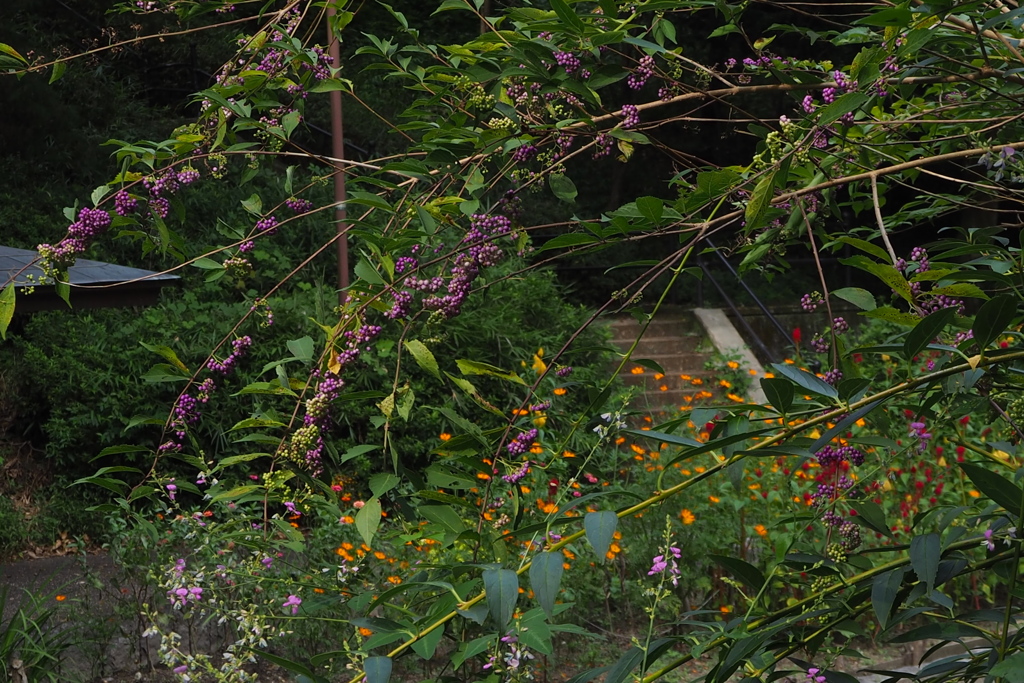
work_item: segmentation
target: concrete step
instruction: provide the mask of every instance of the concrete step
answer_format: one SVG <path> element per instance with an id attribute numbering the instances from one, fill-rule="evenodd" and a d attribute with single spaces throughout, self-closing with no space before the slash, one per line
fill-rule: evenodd
<path id="1" fill-rule="evenodd" d="M 690 320 L 682 319 L 660 319 L 652 321 L 644 333 L 644 337 L 675 337 L 679 336 L 698 337 L 703 337 L 703 330 L 698 321 L 694 318 Z M 637 337 L 644 327 L 632 319 L 628 320 L 616 320 L 609 324 L 613 339 L 633 339 Z"/>
<path id="2" fill-rule="evenodd" d="M 645 354 L 640 353 L 634 353 L 632 359 L 647 359 L 652 360 L 660 365 L 666 375 L 688 374 L 693 375 L 705 373 L 704 364 L 711 358 L 711 354 L 695 353 L 664 354 L 660 353 Z M 624 368 L 624 374 L 631 373 L 632 369 L 639 366 L 631 360 Z M 644 375 L 653 376 L 654 371 L 644 367 Z"/>
<path id="3" fill-rule="evenodd" d="M 681 388 L 691 388 L 695 391 L 707 388 L 714 373 L 707 371 L 701 370 L 687 373 L 678 373 L 666 374 L 660 379 L 655 379 L 655 374 L 648 370 L 643 374 L 622 373 L 621 378 L 625 386 L 641 386 L 656 392 L 660 386 L 665 385 L 670 389 Z M 693 384 L 692 380 L 681 379 L 680 374 L 684 374 L 692 378 L 703 380 L 703 384 Z"/>

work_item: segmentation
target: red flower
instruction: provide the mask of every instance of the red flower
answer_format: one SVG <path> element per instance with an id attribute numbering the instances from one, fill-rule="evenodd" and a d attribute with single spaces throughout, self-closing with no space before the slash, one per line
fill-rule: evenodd
<path id="1" fill-rule="evenodd" d="M 802 340 L 802 333 L 800 328 L 797 327 L 792 330 L 792 338 L 795 345 L 799 346 Z"/>
<path id="2" fill-rule="evenodd" d="M 969 423 L 970 419 L 970 415 L 968 414 L 969 415 L 964 415 L 959 421 L 961 425 L 966 425 Z"/>

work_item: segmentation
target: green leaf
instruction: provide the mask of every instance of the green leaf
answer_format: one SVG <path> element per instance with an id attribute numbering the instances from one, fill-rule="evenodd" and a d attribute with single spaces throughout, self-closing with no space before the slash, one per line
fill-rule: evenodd
<path id="1" fill-rule="evenodd" d="M 313 360 L 314 347 L 314 342 L 311 337 L 307 336 L 294 340 L 290 340 L 285 344 L 294 357 L 303 362 L 309 362 Z"/>
<path id="2" fill-rule="evenodd" d="M 986 632 L 970 624 L 950 622 L 939 622 L 917 627 L 888 639 L 889 643 L 903 643 L 921 640 L 933 640 L 952 641 L 970 637 L 971 638 L 986 637 Z"/>
<path id="3" fill-rule="evenodd" d="M 772 366 L 777 373 L 791 380 L 804 389 L 809 392 L 831 398 L 838 398 L 838 392 L 836 388 L 826 383 L 814 375 L 806 371 L 800 369 L 792 365 L 777 363 L 773 363 Z"/>
<path id="4" fill-rule="evenodd" d="M 372 545 L 372 540 L 380 524 L 381 516 L 381 505 L 378 498 L 375 496 L 366 501 L 362 509 L 360 509 L 355 518 L 355 525 L 362 538 L 367 545 Z"/>
<path id="5" fill-rule="evenodd" d="M 1024 491 L 1010 480 L 980 465 L 972 463 L 958 463 L 961 468 L 978 490 L 991 500 L 1005 509 L 1016 519 L 1020 512 Z"/>
<path id="6" fill-rule="evenodd" d="M 425 370 L 440 381 L 441 377 L 438 364 L 434 356 L 427 346 L 422 342 L 418 340 L 404 341 L 404 345 L 421 369 Z"/>
<path id="7" fill-rule="evenodd" d="M 0 290 L 0 338 L 6 340 L 6 334 L 14 315 L 16 298 L 15 288 L 13 283 L 8 285 L 2 290 Z"/>
<path id="8" fill-rule="evenodd" d="M 243 209 L 252 215 L 262 218 L 262 201 L 258 194 L 253 194 L 248 199 L 240 201 Z"/>
<path id="9" fill-rule="evenodd" d="M 284 427 L 288 425 L 275 420 L 260 418 L 247 418 L 236 423 L 229 431 L 234 431 L 242 429 L 273 427 Z"/>
<path id="10" fill-rule="evenodd" d="M 422 517 L 441 526 L 447 531 L 455 534 L 459 534 L 467 528 L 463 519 L 450 505 L 426 505 L 418 507 L 417 511 Z"/>
<path id="11" fill-rule="evenodd" d="M 361 258 L 354 268 L 353 271 L 357 277 L 371 284 L 375 284 L 379 285 L 384 284 L 384 280 L 373 266 L 364 258 Z"/>
<path id="12" fill-rule="evenodd" d="M 941 546 L 938 534 L 933 533 L 916 536 L 911 540 L 909 552 L 911 564 L 919 580 L 925 582 L 929 592 L 934 588 L 935 580 L 941 555 Z"/>
<path id="13" fill-rule="evenodd" d="M 669 638 L 661 638 L 650 643 L 646 652 L 638 647 L 633 646 L 618 660 L 614 663 L 603 680 L 603 683 L 623 683 L 638 665 L 650 667 L 656 660 L 676 643 L 675 639 Z"/>
<path id="14" fill-rule="evenodd" d="M 5 54 L 14 58 L 22 63 L 27 65 L 28 61 L 21 55 L 15 49 L 9 45 L 4 43 L 0 43 L 0 54 Z"/>
<path id="15" fill-rule="evenodd" d="M 664 211 L 664 203 L 661 199 L 651 196 L 637 198 L 636 203 L 637 210 L 646 218 L 654 223 L 658 223 L 662 218 Z"/>
<path id="16" fill-rule="evenodd" d="M 578 193 L 573 181 L 564 174 L 552 173 L 549 177 L 549 185 L 554 195 L 559 199 L 568 203 L 573 203 Z"/>
<path id="17" fill-rule="evenodd" d="M 860 314 L 866 317 L 882 319 L 897 324 L 912 327 L 916 325 L 920 320 L 918 316 L 898 310 L 890 306 L 882 306 L 872 310 L 864 312 Z"/>
<path id="18" fill-rule="evenodd" d="M 876 576 L 873 581 L 871 599 L 873 609 L 880 626 L 884 629 L 888 624 L 891 613 L 902 582 L 905 569 L 899 568 Z"/>
<path id="19" fill-rule="evenodd" d="M 1004 683 L 1024 683 L 1024 652 L 1017 652 L 998 663 L 988 672 L 991 677 L 1002 677 Z"/>
<path id="20" fill-rule="evenodd" d="M 156 364 L 149 370 L 140 377 L 145 381 L 151 383 L 186 381 L 188 377 L 182 375 L 178 368 L 168 364 Z"/>
<path id="21" fill-rule="evenodd" d="M 765 214 L 771 203 L 777 171 L 772 171 L 760 180 L 754 190 L 747 204 L 745 211 L 745 228 L 747 232 L 760 227 Z"/>
<path id="22" fill-rule="evenodd" d="M 257 650 L 254 650 L 259 656 L 281 667 L 298 675 L 303 676 L 315 681 L 317 677 L 309 668 L 301 664 L 271 653 Z"/>
<path id="23" fill-rule="evenodd" d="M 740 559 L 731 557 L 712 554 L 709 558 L 724 568 L 729 571 L 755 591 L 759 591 L 764 585 L 766 579 L 761 571 L 752 565 Z"/>
<path id="24" fill-rule="evenodd" d="M 564 0 L 550 0 L 551 7 L 555 12 L 558 17 L 566 26 L 570 31 L 581 35 L 585 31 L 585 26 L 581 19 L 573 11 Z"/>
<path id="25" fill-rule="evenodd" d="M 281 123 L 285 133 L 285 137 L 289 138 L 294 130 L 298 125 L 301 119 L 301 114 L 297 111 L 291 111 L 282 118 Z"/>
<path id="26" fill-rule="evenodd" d="M 376 498 L 396 487 L 400 481 L 399 477 L 390 473 L 379 473 L 372 476 L 369 480 L 368 484 L 371 491 Z"/>
<path id="27" fill-rule="evenodd" d="M 792 405 L 795 394 L 793 384 L 785 379 L 779 378 L 760 378 L 760 384 L 770 405 L 783 414 L 787 413 Z"/>
<path id="28" fill-rule="evenodd" d="M 862 92 L 852 92 L 840 96 L 827 106 L 821 109 L 818 125 L 825 126 L 830 124 L 848 113 L 858 109 L 870 100 L 870 96 Z"/>
<path id="29" fill-rule="evenodd" d="M 194 260 L 191 264 L 194 267 L 206 270 L 223 270 L 225 267 L 220 263 L 212 259 L 203 257 Z"/>
<path id="30" fill-rule="evenodd" d="M 489 611 L 499 630 L 503 632 L 511 619 L 518 599 L 519 582 L 516 572 L 502 568 L 493 568 L 484 570 L 482 575 Z"/>
<path id="31" fill-rule="evenodd" d="M 342 456 L 340 462 L 343 463 L 354 458 L 377 449 L 380 447 L 378 445 L 366 444 L 358 445 L 351 448 Z"/>
<path id="32" fill-rule="evenodd" d="M 498 377 L 518 384 L 525 385 L 525 381 L 513 372 L 509 372 L 495 366 L 486 363 L 461 359 L 457 359 L 456 363 L 461 373 L 465 375 L 488 375 Z"/>
<path id="33" fill-rule="evenodd" d="M 363 662 L 363 670 L 365 674 L 366 683 L 388 683 L 391 676 L 393 663 L 390 657 L 382 656 L 367 657 Z"/>
<path id="34" fill-rule="evenodd" d="M 867 253 L 874 255 L 882 261 L 888 261 L 890 258 L 887 252 L 882 248 L 868 241 L 847 236 L 842 236 L 835 241 L 842 243 L 847 244 Z"/>
<path id="35" fill-rule="evenodd" d="M 624 429 L 622 433 L 627 433 L 640 438 L 648 438 L 657 441 L 681 446 L 696 447 L 703 446 L 702 442 L 692 438 L 670 434 L 658 431 L 646 430 Z"/>
<path id="36" fill-rule="evenodd" d="M 922 319 L 908 334 L 904 342 L 903 351 L 904 358 L 910 361 L 929 345 L 947 325 L 952 322 L 956 312 L 956 308 L 945 308 L 935 312 Z"/>
<path id="37" fill-rule="evenodd" d="M 551 616 L 555 606 L 555 600 L 559 592 L 561 578 L 564 570 L 562 554 L 557 552 L 542 552 L 533 558 L 529 574 L 531 587 L 538 602 L 546 613 Z"/>
<path id="38" fill-rule="evenodd" d="M 854 520 L 869 528 L 890 538 L 893 538 L 892 532 L 886 522 L 884 512 L 880 506 L 872 501 L 868 500 L 849 500 L 850 507 L 857 513 Z"/>
<path id="39" fill-rule="evenodd" d="M 433 657 L 444 633 L 444 625 L 442 624 L 421 637 L 411 645 L 412 649 L 423 659 L 428 660 Z"/>
<path id="40" fill-rule="evenodd" d="M 55 290 L 58 295 L 66 304 L 69 308 L 73 308 L 70 301 L 70 285 L 68 282 L 59 280 L 54 283 Z"/>
<path id="41" fill-rule="evenodd" d="M 258 485 L 243 485 L 216 494 L 212 497 L 211 502 L 217 502 L 223 500 L 236 500 L 248 494 L 262 489 L 262 487 Z"/>
<path id="42" fill-rule="evenodd" d="M 1015 317 L 1017 308 L 1017 297 L 1009 294 L 1005 294 L 991 299 L 981 306 L 975 318 L 973 328 L 974 340 L 982 351 L 1001 334 L 1005 331 Z"/>
<path id="43" fill-rule="evenodd" d="M 555 249 L 593 244 L 602 241 L 595 236 L 587 233 L 566 233 L 557 236 L 544 243 L 537 251 L 540 252 Z"/>
<path id="44" fill-rule="evenodd" d="M 877 308 L 874 296 L 869 292 L 861 288 L 853 287 L 847 287 L 832 291 L 831 294 L 852 304 L 863 310 L 869 311 Z"/>
<path id="45" fill-rule="evenodd" d="M 600 560 L 604 560 L 612 542 L 618 523 L 618 516 L 614 511 L 607 511 L 588 512 L 584 519 L 584 527 L 587 540 Z"/>
<path id="46" fill-rule="evenodd" d="M 170 362 L 176 368 L 187 374 L 191 373 L 187 366 L 179 359 L 174 351 L 167 346 L 159 345 L 151 345 L 141 341 L 138 343 L 148 350 L 159 355 Z"/>

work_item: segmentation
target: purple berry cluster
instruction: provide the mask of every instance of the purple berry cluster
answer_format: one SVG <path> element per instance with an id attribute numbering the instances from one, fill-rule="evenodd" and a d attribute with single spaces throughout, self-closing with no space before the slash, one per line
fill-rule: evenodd
<path id="1" fill-rule="evenodd" d="M 536 146 L 530 143 L 525 143 L 517 148 L 513 153 L 513 160 L 520 163 L 524 163 L 529 161 L 536 157 L 539 150 Z"/>
<path id="2" fill-rule="evenodd" d="M 560 378 L 564 378 L 569 376 L 573 371 L 573 366 L 564 366 L 559 368 L 555 372 L 556 376 Z"/>
<path id="3" fill-rule="evenodd" d="M 863 464 L 865 460 L 865 456 L 863 452 L 852 446 L 847 445 L 836 448 L 830 445 L 827 445 L 816 453 L 816 458 L 823 467 L 838 466 L 844 462 L 848 462 L 852 465 L 859 466 Z"/>
<path id="4" fill-rule="evenodd" d="M 112 220 L 110 214 L 103 210 L 84 207 L 79 211 L 78 219 L 68 227 L 68 236 L 55 245 L 45 244 L 38 245 L 37 249 L 42 259 L 41 267 L 46 277 L 52 277 L 65 271 L 74 264 L 78 256 L 86 251 L 91 241 L 107 230 Z"/>
<path id="5" fill-rule="evenodd" d="M 831 386 L 835 386 L 842 380 L 843 374 L 841 370 L 837 369 L 831 369 L 824 373 L 823 377 L 823 381 Z"/>
<path id="6" fill-rule="evenodd" d="M 531 463 L 527 460 L 515 471 L 510 474 L 504 475 L 501 477 L 507 484 L 515 484 L 525 478 L 529 471 Z M 512 446 L 511 442 L 508 446 Z"/>
<path id="7" fill-rule="evenodd" d="M 655 63 L 654 58 L 649 55 L 645 55 L 639 62 L 637 68 L 631 73 L 627 79 L 627 84 L 630 89 L 635 90 L 640 90 L 654 74 L 654 69 Z"/>
<path id="8" fill-rule="evenodd" d="M 207 369 L 211 371 L 226 375 L 232 372 L 239 359 L 244 356 L 252 344 L 252 339 L 247 335 L 232 341 L 233 351 L 222 362 L 212 358 L 207 362 Z"/>
<path id="9" fill-rule="evenodd" d="M 824 303 L 824 297 L 818 292 L 813 292 L 808 294 L 804 294 L 801 298 L 800 304 L 802 309 L 807 312 L 813 312 L 820 304 Z"/>
<path id="10" fill-rule="evenodd" d="M 522 455 L 528 451 L 531 445 L 538 435 L 538 431 L 535 427 L 516 436 L 505 446 L 510 456 L 515 457 Z"/>
<path id="11" fill-rule="evenodd" d="M 592 159 L 597 159 L 602 157 L 609 156 L 612 152 L 614 145 L 614 141 L 612 137 L 605 133 L 600 133 L 595 138 L 595 150 L 592 155 Z"/>
<path id="12" fill-rule="evenodd" d="M 814 335 L 811 340 L 810 345 L 815 352 L 822 353 L 827 353 L 830 348 L 830 341 L 819 333 Z"/>
<path id="13" fill-rule="evenodd" d="M 837 334 L 842 334 L 850 329 L 848 322 L 842 317 L 837 317 L 833 320 L 832 327 L 833 331 Z"/>
<path id="14" fill-rule="evenodd" d="M 637 127 L 640 122 L 638 106 L 626 103 L 621 110 L 621 115 L 623 119 L 621 126 L 624 129 L 629 129 Z"/>
<path id="15" fill-rule="evenodd" d="M 138 200 L 130 195 L 127 191 L 123 189 L 114 194 L 114 204 L 115 212 L 120 216 L 126 216 L 130 215 L 136 211 L 138 207 Z"/>
<path id="16" fill-rule="evenodd" d="M 260 234 L 273 235 L 277 233 L 278 220 L 275 216 L 271 215 L 257 221 L 254 227 L 256 233 Z"/>
<path id="17" fill-rule="evenodd" d="M 296 214 L 302 214 L 307 213 L 313 209 L 313 203 L 307 199 L 291 197 L 285 201 L 285 205 Z"/>
<path id="18" fill-rule="evenodd" d="M 571 52 L 563 51 L 554 51 L 553 56 L 557 64 L 565 69 L 566 74 L 571 75 L 577 72 L 581 68 L 581 63 L 577 55 Z"/>

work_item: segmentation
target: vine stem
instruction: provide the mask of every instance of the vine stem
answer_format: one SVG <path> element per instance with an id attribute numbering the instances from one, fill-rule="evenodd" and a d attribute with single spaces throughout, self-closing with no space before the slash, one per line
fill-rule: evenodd
<path id="1" fill-rule="evenodd" d="M 744 458 L 750 453 L 779 443 L 807 429 L 875 402 L 880 401 L 948 376 L 987 366 L 1024 359 L 1024 350 L 991 357 L 977 357 L 967 362 L 912 379 L 856 402 L 829 411 L 798 425 L 794 425 L 707 469 L 703 472 L 616 513 L 617 517 L 621 518 L 636 514 L 685 490 L 693 485 L 711 477 Z M 386 655 L 393 658 L 430 633 L 458 616 L 458 610 L 466 610 L 485 599 L 487 591 L 481 591 L 474 596 L 394 648 Z M 766 621 L 793 612 L 812 602 L 843 588 L 845 584 L 837 584 L 772 614 L 750 622 L 748 630 L 763 625 Z M 859 582 L 909 562 L 909 558 L 901 558 L 858 574 L 846 582 Z M 549 546 L 548 551 L 556 551 L 585 536 L 582 529 Z M 643 678 L 641 683 L 648 683 L 693 658 L 688 655 L 660 673 Z M 971 547 L 977 544 L 977 538 L 949 545 L 947 550 Z M 524 574 L 533 565 L 531 560 L 515 571 L 518 576 Z M 360 683 L 366 674 L 359 670 L 349 683 Z M 713 642 L 712 646 L 720 645 L 724 637 Z"/>
<path id="2" fill-rule="evenodd" d="M 872 203 L 876 220 L 882 239 L 891 258 L 895 267 L 898 260 L 888 235 L 881 212 L 878 190 L 877 173 L 870 173 L 870 179 L 872 194 Z"/>

